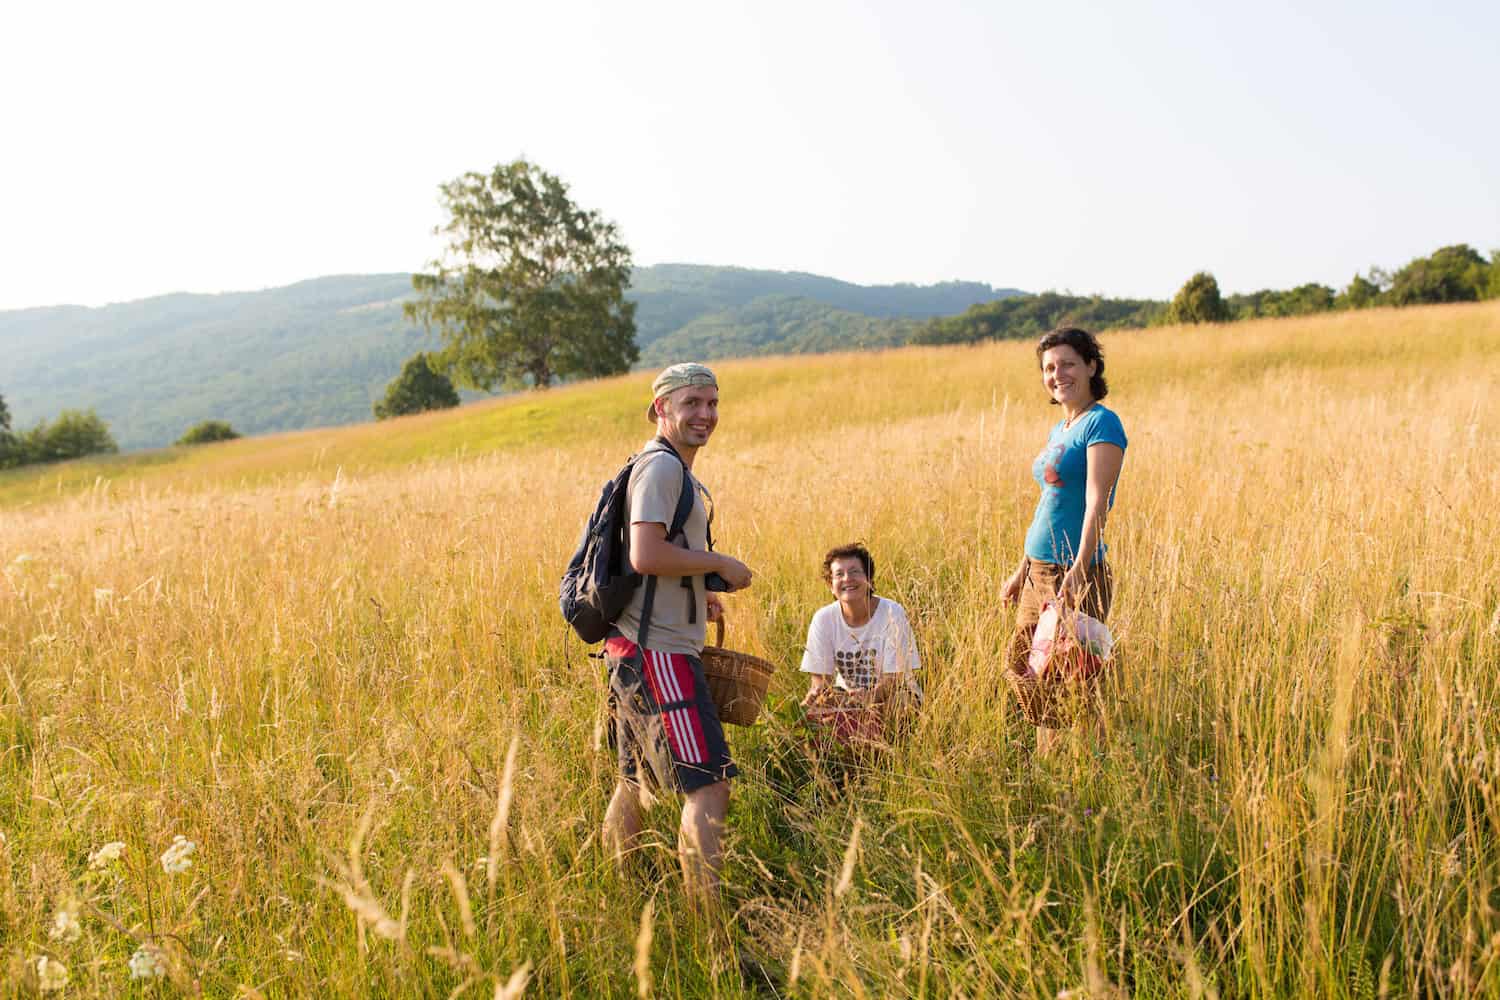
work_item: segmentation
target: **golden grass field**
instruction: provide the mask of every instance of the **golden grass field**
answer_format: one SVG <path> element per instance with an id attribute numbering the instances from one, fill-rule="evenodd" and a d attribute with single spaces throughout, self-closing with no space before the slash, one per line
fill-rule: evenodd
<path id="1" fill-rule="evenodd" d="M 648 373 L 396 421 L 0 476 L 0 996 L 28 995 L 67 969 L 66 996 L 1179 997 L 1500 995 L 1500 304 L 1112 334 L 1105 339 L 1111 397 L 1131 439 L 1109 533 L 1121 654 L 1107 685 L 1111 738 L 1038 762 L 1000 671 L 1012 614 L 997 602 L 1037 498 L 1029 468 L 1052 420 L 1026 343 L 723 363 L 721 426 L 696 467 L 716 498 L 715 538 L 758 571 L 753 590 L 729 598 L 730 643 L 778 663 L 768 719 L 728 734 L 743 774 L 733 787 L 726 877 L 727 930 L 686 911 L 675 866 L 676 804 L 664 800 L 649 815 L 657 844 L 642 871 L 617 875 L 595 837 L 614 769 L 601 738 L 604 678 L 556 613 L 555 582 L 601 484 L 647 436 Z M 911 611 L 929 699 L 914 735 L 872 770 L 809 755 L 798 724 L 800 647 L 811 612 L 829 599 L 816 575 L 823 550 L 855 538 L 873 547 L 879 589 Z M 159 859 L 179 834 L 196 843 L 189 868 L 168 875 Z M 127 963 L 142 947 L 164 976 L 133 980 Z M 116 861 L 89 858 L 110 841 L 125 844 Z"/>

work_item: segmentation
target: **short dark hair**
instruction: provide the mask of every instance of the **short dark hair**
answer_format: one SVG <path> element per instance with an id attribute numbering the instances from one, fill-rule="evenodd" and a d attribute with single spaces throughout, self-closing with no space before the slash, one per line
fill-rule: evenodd
<path id="1" fill-rule="evenodd" d="M 1097 369 L 1090 379 L 1090 391 L 1094 400 L 1102 400 L 1108 393 L 1108 386 L 1104 375 L 1105 363 L 1101 347 L 1093 334 L 1081 328 L 1073 327 L 1059 327 L 1045 334 L 1037 344 L 1036 350 L 1039 366 L 1046 351 L 1059 346 L 1070 346 L 1083 358 L 1085 363 L 1097 363 Z M 1057 400 L 1050 400 L 1055 405 Z"/>
<path id="2" fill-rule="evenodd" d="M 825 583 L 831 583 L 831 566 L 837 560 L 847 558 L 858 558 L 863 566 L 867 578 L 873 587 L 875 576 L 875 564 L 872 556 L 862 542 L 855 542 L 830 549 L 824 556 L 822 562 L 821 576 Z"/>

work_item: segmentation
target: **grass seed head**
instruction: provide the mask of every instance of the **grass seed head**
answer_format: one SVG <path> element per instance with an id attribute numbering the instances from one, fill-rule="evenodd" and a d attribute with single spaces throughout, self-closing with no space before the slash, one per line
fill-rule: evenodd
<path id="1" fill-rule="evenodd" d="M 642 909 L 635 945 L 633 968 L 637 983 L 637 993 L 639 1000 L 647 1000 L 652 993 L 651 951 L 654 933 L 654 907 L 655 899 L 653 896 Z"/>
<path id="2" fill-rule="evenodd" d="M 848 892 L 851 887 L 859 851 L 862 822 L 862 818 L 857 816 L 845 851 L 840 875 L 834 890 L 835 898 L 841 898 Z"/>
<path id="3" fill-rule="evenodd" d="M 530 977 L 531 963 L 528 961 L 514 971 L 508 979 L 503 983 L 497 980 L 494 995 L 494 1000 L 518 1000 L 523 996 Z"/>

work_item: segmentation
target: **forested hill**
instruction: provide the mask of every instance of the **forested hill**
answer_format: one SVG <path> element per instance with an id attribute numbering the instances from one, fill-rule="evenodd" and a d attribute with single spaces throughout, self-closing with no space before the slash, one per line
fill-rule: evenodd
<path id="1" fill-rule="evenodd" d="M 95 408 L 124 449 L 165 445 L 202 419 L 221 419 L 250 434 L 369 420 L 373 404 L 410 355 L 438 342 L 403 319 L 400 305 L 411 289 L 409 274 L 323 277 L 282 288 L 212 295 L 176 294 L 96 308 L 64 306 L 0 312 L 0 390 L 19 429 L 68 409 Z M 904 343 L 915 329 L 914 320 L 958 313 L 973 305 L 1018 293 L 978 283 L 862 286 L 809 274 L 666 263 L 636 270 L 630 295 L 638 304 L 637 327 L 643 362 L 862 348 Z"/>
<path id="2" fill-rule="evenodd" d="M 60 307 L 0 312 L 0 389 L 12 411 L 14 427 L 22 428 L 70 408 L 95 408 L 124 449 L 165 445 L 202 419 L 226 419 L 244 434 L 369 420 L 372 401 L 408 356 L 430 342 L 401 318 L 400 300 L 411 291 L 409 275 L 325 277 L 271 290 L 211 295 L 175 294 L 97 308 Z"/>
<path id="3" fill-rule="evenodd" d="M 764 299 L 802 299 L 848 313 L 881 318 L 926 318 L 961 313 L 971 306 L 1021 293 L 1015 289 L 997 289 L 981 283 L 955 281 L 926 286 L 907 284 L 863 286 L 812 274 L 679 264 L 664 264 L 636 270 L 629 296 L 637 302 L 637 340 L 644 352 L 653 342 L 710 313 L 722 315 Z"/>

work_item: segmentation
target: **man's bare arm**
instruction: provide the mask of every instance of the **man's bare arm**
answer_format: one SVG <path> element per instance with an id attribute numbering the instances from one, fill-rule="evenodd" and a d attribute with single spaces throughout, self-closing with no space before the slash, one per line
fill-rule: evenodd
<path id="1" fill-rule="evenodd" d="M 638 573 L 660 576 L 686 576 L 718 572 L 736 591 L 750 586 L 753 574 L 750 569 L 737 559 L 720 553 L 682 548 L 667 541 L 666 526 L 658 522 L 635 522 L 630 525 L 630 558 L 633 569 Z"/>

